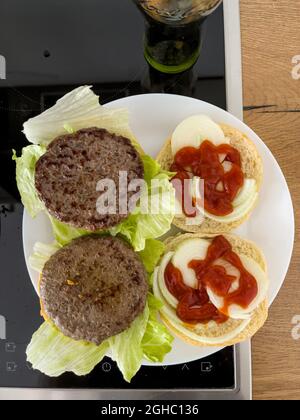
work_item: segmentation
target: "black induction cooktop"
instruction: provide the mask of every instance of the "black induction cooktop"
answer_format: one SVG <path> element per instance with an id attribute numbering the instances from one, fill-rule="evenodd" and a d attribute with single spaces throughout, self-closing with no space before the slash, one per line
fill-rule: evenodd
<path id="1" fill-rule="evenodd" d="M 14 163 L 11 159 L 12 149 L 19 151 L 28 144 L 21 131 L 23 122 L 54 104 L 57 99 L 73 88 L 82 84 L 92 84 L 102 103 L 108 102 L 121 97 L 150 92 L 176 93 L 201 99 L 226 109 L 224 50 L 224 30 L 222 7 L 206 20 L 202 33 L 202 48 L 199 60 L 193 69 L 177 75 L 167 75 L 150 68 L 143 57 L 143 42 L 144 24 L 143 17 L 130 0 L 89 0 L 88 7 L 82 7 L 82 2 L 51 0 L 18 2 L 14 0 L 2 0 L 0 7 L 0 54 L 6 60 L 6 80 L 0 80 L 0 317 L 0 387 L 35 388 L 48 388 L 151 389 L 235 389 L 235 348 L 228 348 L 203 360 L 177 366 L 143 367 L 130 384 L 126 383 L 113 362 L 108 357 L 88 376 L 80 378 L 72 374 L 66 374 L 59 378 L 51 379 L 32 369 L 26 362 L 25 350 L 33 333 L 42 322 L 39 311 L 39 302 L 31 283 L 24 260 L 22 240 L 22 220 L 23 208 L 16 188 Z"/>

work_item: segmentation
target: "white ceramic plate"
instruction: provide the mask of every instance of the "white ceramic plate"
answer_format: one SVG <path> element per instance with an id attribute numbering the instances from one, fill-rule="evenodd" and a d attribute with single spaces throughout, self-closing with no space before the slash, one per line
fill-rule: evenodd
<path id="1" fill-rule="evenodd" d="M 273 302 L 283 283 L 288 269 L 292 253 L 294 240 L 294 215 L 291 197 L 286 181 L 278 164 L 270 151 L 259 137 L 249 128 L 235 117 L 221 109 L 205 102 L 190 98 L 181 96 L 162 94 L 149 94 L 130 97 L 115 101 L 105 106 L 108 107 L 125 107 L 129 109 L 131 118 L 131 126 L 145 151 L 153 157 L 157 155 L 165 141 L 179 123 L 188 116 L 201 113 L 207 114 L 216 122 L 229 124 L 247 134 L 256 145 L 263 159 L 265 174 L 264 184 L 261 191 L 259 204 L 252 215 L 249 221 L 235 232 L 241 236 L 255 242 L 263 251 L 267 259 L 271 283 L 268 301 Z M 31 219 L 28 214 L 24 211 L 23 226 L 23 240 L 26 263 L 32 251 L 34 243 L 38 241 L 46 243 L 52 242 L 53 238 L 49 221 L 43 213 L 35 219 Z M 184 343 L 176 338 L 172 351 L 166 358 L 163 364 L 168 365 L 185 363 L 202 358 L 217 352 L 220 348 L 198 348 Z M 38 274 L 27 265 L 31 280 L 35 288 L 37 288 Z"/>

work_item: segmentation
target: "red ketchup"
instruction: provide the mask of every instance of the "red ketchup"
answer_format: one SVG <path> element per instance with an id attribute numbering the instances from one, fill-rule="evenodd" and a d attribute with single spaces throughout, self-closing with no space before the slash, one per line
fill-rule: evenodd
<path id="1" fill-rule="evenodd" d="M 189 267 L 195 271 L 198 284 L 196 289 L 191 288 L 184 283 L 182 273 L 170 262 L 166 268 L 164 275 L 165 283 L 169 291 L 179 302 L 177 308 L 177 316 L 184 322 L 188 324 L 207 323 L 211 321 L 215 321 L 220 324 L 226 322 L 229 318 L 228 313 L 229 307 L 234 304 L 246 309 L 256 297 L 258 293 L 258 288 L 256 279 L 246 270 L 238 255 L 233 251 L 231 245 L 226 238 L 222 236 L 218 236 L 213 241 L 208 250 L 205 260 L 193 260 L 189 263 Z M 239 270 L 240 274 L 239 285 L 238 289 L 234 292 L 230 292 L 231 287 L 236 278 L 227 274 L 223 266 L 214 265 L 215 261 L 221 258 L 228 262 Z M 220 311 L 215 307 L 210 300 L 207 291 L 208 286 L 216 295 L 224 299 L 224 306 Z"/>
<path id="2" fill-rule="evenodd" d="M 190 209 L 190 203 L 193 203 L 193 197 L 188 197 L 188 194 L 184 195 L 184 179 L 190 179 L 194 176 L 200 177 L 204 182 L 204 209 L 211 214 L 217 216 L 225 216 L 233 213 L 233 202 L 244 183 L 244 175 L 241 166 L 241 158 L 238 150 L 227 144 L 216 146 L 209 141 L 204 141 L 198 149 L 193 147 L 187 147 L 182 149 L 175 154 L 174 162 L 171 167 L 171 171 L 176 172 L 176 176 L 171 180 L 181 180 L 181 187 L 179 192 L 175 182 L 174 185 L 178 199 L 182 204 L 184 214 L 188 217 L 195 217 L 196 213 Z M 231 166 L 230 170 L 226 172 L 220 160 L 220 154 L 225 156 L 224 162 L 230 162 Z M 183 199 L 185 195 L 186 200 Z"/>

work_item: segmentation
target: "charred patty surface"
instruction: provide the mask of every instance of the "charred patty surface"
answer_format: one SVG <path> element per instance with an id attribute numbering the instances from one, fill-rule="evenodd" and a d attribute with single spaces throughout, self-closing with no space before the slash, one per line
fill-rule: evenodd
<path id="1" fill-rule="evenodd" d="M 80 237 L 62 248 L 51 257 L 44 267 L 40 284 L 40 295 L 44 312 L 54 323 L 63 334 L 76 340 L 82 340 L 99 344 L 106 339 L 127 329 L 135 318 L 144 311 L 148 289 L 147 276 L 143 265 L 139 257 L 128 244 L 119 238 L 95 236 Z"/>
<path id="2" fill-rule="evenodd" d="M 111 227 L 117 225 L 129 215 L 120 213 L 118 206 L 119 202 L 119 171 L 127 171 L 127 182 L 137 179 L 143 179 L 144 173 L 143 163 L 138 153 L 127 138 L 109 133 L 107 130 L 95 128 L 87 128 L 72 134 L 61 136 L 51 142 L 46 153 L 37 161 L 35 175 L 35 185 L 39 196 L 52 216 L 63 222 L 79 228 L 94 231 Z M 100 214 L 97 210 L 97 200 L 102 193 L 96 190 L 98 182 L 105 179 L 113 180 L 116 186 L 116 214 Z M 134 193 L 128 191 L 127 204 Z"/>

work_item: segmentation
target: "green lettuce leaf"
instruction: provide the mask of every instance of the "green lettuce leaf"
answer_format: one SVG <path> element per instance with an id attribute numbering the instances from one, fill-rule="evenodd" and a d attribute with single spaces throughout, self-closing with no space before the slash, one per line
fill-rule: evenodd
<path id="1" fill-rule="evenodd" d="M 156 177 L 156 176 L 160 174 L 165 175 L 170 179 L 174 177 L 177 173 L 173 172 L 162 170 L 160 165 L 158 162 L 148 155 L 143 154 L 145 155 L 142 155 L 142 160 L 143 160 L 145 176 L 144 177 L 145 181 L 150 185 L 152 179 Z"/>
<path id="2" fill-rule="evenodd" d="M 76 228 L 70 225 L 61 222 L 48 214 L 52 227 L 54 237 L 58 244 L 62 246 L 66 245 L 74 239 L 78 238 L 78 237 L 90 234 L 91 232 L 88 231 L 83 229 Z"/>
<path id="3" fill-rule="evenodd" d="M 22 155 L 18 158 L 14 150 L 12 159 L 16 162 L 16 178 L 17 184 L 21 197 L 22 202 L 24 206 L 28 212 L 34 218 L 40 211 L 44 210 L 44 206 L 38 197 L 35 187 L 34 176 L 36 163 L 41 156 L 45 153 L 46 149 L 44 146 L 32 145 L 22 148 Z"/>
<path id="4" fill-rule="evenodd" d="M 103 358 L 106 354 L 109 347 L 108 342 L 104 342 L 100 346 L 82 341 L 76 341 L 65 336 L 56 328 L 48 322 L 44 322 L 40 328 L 35 332 L 29 345 L 26 351 L 27 357 L 27 361 L 31 363 L 33 369 L 38 370 L 50 377 L 57 377 L 66 372 L 72 372 L 79 376 L 84 376 L 91 372 L 94 368 Z"/>
<path id="5" fill-rule="evenodd" d="M 140 251 L 144 249 L 145 245 L 147 239 L 158 238 L 162 236 L 170 230 L 175 213 L 175 195 L 173 185 L 169 182 L 170 174 L 160 170 L 159 164 L 149 156 L 145 155 L 142 158 L 144 163 L 145 173 L 145 179 L 148 184 L 148 189 L 142 193 L 140 201 L 135 210 L 126 220 L 116 227 L 111 229 L 110 233 L 114 235 L 120 234 L 126 237 L 136 251 Z M 156 180 L 156 186 L 150 182 Z"/>
<path id="6" fill-rule="evenodd" d="M 142 364 L 143 359 L 153 362 L 163 362 L 166 354 L 170 352 L 172 348 L 172 343 L 174 339 L 167 329 L 158 319 L 158 312 L 162 304 L 149 292 L 145 310 L 132 324 L 130 328 L 122 333 L 108 340 L 111 352 L 111 357 L 117 364 L 119 369 L 122 373 L 125 380 L 129 383 L 139 370 Z"/>
<path id="7" fill-rule="evenodd" d="M 148 239 L 145 244 L 145 246 L 144 250 L 140 251 L 139 254 L 146 269 L 147 273 L 151 274 L 154 270 L 157 265 L 160 258 L 164 252 L 165 251 L 165 247 L 164 243 L 158 240 L 152 239 Z"/>
<path id="8" fill-rule="evenodd" d="M 149 316 L 147 326 L 143 337 L 142 342 L 143 355 L 146 360 L 153 362 L 163 362 L 165 355 L 171 351 L 172 347 L 172 343 L 174 339 L 170 334 L 167 329 L 158 319 L 158 311 L 162 308 L 162 303 L 151 294 L 149 294 L 148 299 L 149 312 Z"/>
<path id="9" fill-rule="evenodd" d="M 161 169 L 160 164 L 156 161 L 152 159 L 149 155 L 143 155 L 142 158 L 143 163 L 144 167 L 144 178 L 148 185 L 150 185 L 152 179 L 160 173 Z"/>
<path id="10" fill-rule="evenodd" d="M 108 340 L 111 352 L 111 357 L 117 364 L 119 369 L 122 373 L 124 378 L 129 383 L 131 380 L 139 370 L 142 364 L 143 356 L 142 340 L 146 330 L 149 317 L 149 309 L 147 304 L 144 312 L 133 321 L 129 329 Z"/>
<path id="11" fill-rule="evenodd" d="M 99 97 L 92 91 L 90 86 L 80 86 L 59 99 L 54 106 L 48 109 L 39 115 L 30 119 L 24 123 L 24 133 L 29 142 L 36 144 L 48 145 L 55 137 L 68 133 L 89 127 L 95 127 L 104 128 L 113 133 L 127 137 L 140 148 L 135 139 L 130 129 L 129 122 L 129 112 L 126 108 L 116 109 L 111 109 L 107 107 L 103 107 L 99 102 Z"/>
<path id="12" fill-rule="evenodd" d="M 38 242 L 34 245 L 33 253 L 29 258 L 29 263 L 30 267 L 40 273 L 42 272 L 45 264 L 53 254 L 60 249 L 60 245 L 56 243 L 50 244 L 45 244 Z"/>

